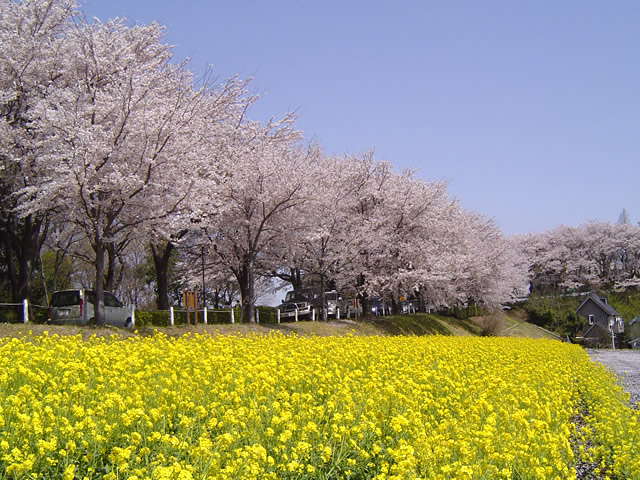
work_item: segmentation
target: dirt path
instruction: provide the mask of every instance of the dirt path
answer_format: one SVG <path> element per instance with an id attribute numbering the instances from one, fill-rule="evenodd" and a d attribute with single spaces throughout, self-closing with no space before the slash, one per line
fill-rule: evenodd
<path id="1" fill-rule="evenodd" d="M 620 383 L 630 395 L 630 404 L 634 405 L 640 401 L 640 350 L 605 350 L 587 349 L 587 352 L 592 360 L 602 364 L 619 377 Z"/>

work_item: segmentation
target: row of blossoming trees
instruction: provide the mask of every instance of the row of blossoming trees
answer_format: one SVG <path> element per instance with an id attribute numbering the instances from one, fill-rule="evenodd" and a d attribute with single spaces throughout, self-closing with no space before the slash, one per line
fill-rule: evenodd
<path id="1" fill-rule="evenodd" d="M 184 63 L 175 63 L 157 24 L 129 26 L 120 21 L 85 21 L 73 0 L 0 0 L 0 172 L 3 276 L 7 278 L 14 300 L 30 297 L 33 273 L 43 248 L 76 256 L 94 266 L 91 283 L 101 306 L 104 289 L 116 289 L 123 280 L 123 266 L 149 248 L 155 265 L 158 308 L 168 308 L 168 264 L 177 251 L 185 283 L 194 285 L 202 271 L 210 288 L 231 283 L 239 288 L 245 320 L 252 321 L 257 281 L 270 275 L 288 279 L 294 287 L 312 281 L 357 295 L 412 296 L 440 305 L 470 302 L 495 306 L 511 299 L 526 281 L 531 265 L 534 273 L 551 268 L 521 254 L 520 242 L 504 238 L 492 220 L 465 210 L 447 194 L 445 183 L 423 181 L 410 172 L 395 173 L 388 163 L 378 161 L 370 154 L 335 156 L 325 154 L 319 146 L 305 144 L 292 115 L 266 123 L 251 120 L 247 112 L 256 99 L 247 92 L 247 83 L 235 77 L 216 84 L 207 78 L 195 79 Z M 637 261 L 637 250 L 633 257 L 593 260 L 602 270 L 576 268 L 579 274 L 612 276 L 612 266 Z M 538 248 L 530 237 L 527 253 Z M 563 276 L 558 282 L 575 281 Z"/>
<path id="2" fill-rule="evenodd" d="M 561 226 L 541 234 L 531 234 L 517 238 L 517 243 L 525 255 L 530 274 L 532 290 L 542 294 L 593 289 L 612 290 L 623 290 L 640 286 L 640 226 L 627 223 L 591 222 L 577 227 Z"/>

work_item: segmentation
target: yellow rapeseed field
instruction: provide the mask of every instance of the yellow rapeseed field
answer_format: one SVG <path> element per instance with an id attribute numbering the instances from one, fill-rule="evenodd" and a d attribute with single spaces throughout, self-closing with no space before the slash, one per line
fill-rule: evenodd
<path id="1" fill-rule="evenodd" d="M 152 337 L 82 339 L 49 335 L 0 340 L 0 478 L 127 479 L 502 479 L 530 479 L 575 478 L 575 465 L 589 465 L 602 478 L 640 478 L 640 429 L 637 412 L 626 405 L 627 398 L 610 374 L 592 362 L 579 347 L 546 340 L 457 337 L 339 337 L 305 338 L 276 334 L 265 336 L 223 336 L 191 335 L 175 339 L 157 333 Z"/>

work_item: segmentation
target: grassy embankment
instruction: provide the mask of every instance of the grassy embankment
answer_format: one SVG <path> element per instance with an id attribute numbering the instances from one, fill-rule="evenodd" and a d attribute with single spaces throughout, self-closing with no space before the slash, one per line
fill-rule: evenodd
<path id="1" fill-rule="evenodd" d="M 93 335 L 101 336 L 116 334 L 127 337 L 137 335 L 150 335 L 156 330 L 171 336 L 179 336 L 191 332 L 228 335 L 263 334 L 273 331 L 308 336 L 353 335 L 357 336 L 376 335 L 415 335 L 480 336 L 489 333 L 496 336 L 504 336 L 555 339 L 554 335 L 526 321 L 526 313 L 520 309 L 488 315 L 461 319 L 435 314 L 396 315 L 376 318 L 367 318 L 361 321 L 347 320 L 285 322 L 278 324 L 218 324 L 190 326 L 160 327 L 144 327 L 131 330 L 112 327 L 93 327 L 63 326 L 36 324 L 0 324 L 0 337 L 11 336 L 20 336 L 30 331 L 36 335 L 48 330 L 49 334 L 68 335 L 81 335 L 87 338 Z"/>

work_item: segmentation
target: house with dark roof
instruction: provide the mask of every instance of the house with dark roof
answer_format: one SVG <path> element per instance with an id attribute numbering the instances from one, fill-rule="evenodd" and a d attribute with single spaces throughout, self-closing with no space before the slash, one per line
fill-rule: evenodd
<path id="1" fill-rule="evenodd" d="M 575 311 L 586 320 L 584 327 L 578 334 L 577 338 L 583 340 L 586 345 L 615 345 L 615 336 L 624 333 L 624 322 L 621 316 L 612 306 L 608 304 L 607 299 L 592 292 L 585 297 Z"/>

